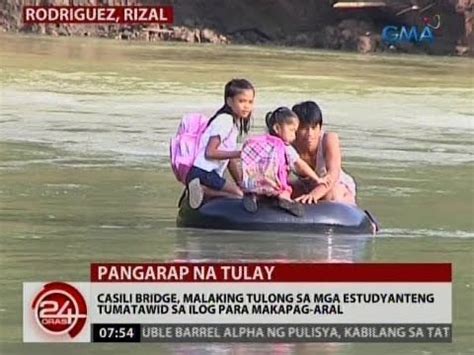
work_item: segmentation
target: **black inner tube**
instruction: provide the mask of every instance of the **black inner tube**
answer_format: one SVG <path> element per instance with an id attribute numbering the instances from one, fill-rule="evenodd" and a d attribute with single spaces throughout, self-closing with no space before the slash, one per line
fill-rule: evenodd
<path id="1" fill-rule="evenodd" d="M 258 202 L 259 207 L 256 213 L 247 212 L 243 207 L 241 200 L 235 199 L 217 198 L 209 201 L 196 210 L 190 208 L 185 197 L 180 207 L 176 224 L 180 227 L 202 228 L 213 229 L 269 231 L 287 231 L 317 233 L 373 234 L 375 218 L 358 207 L 352 205 L 341 203 L 322 201 L 317 204 L 304 205 L 305 215 L 301 217 L 297 217 L 280 209 L 272 199 L 265 199 Z"/>

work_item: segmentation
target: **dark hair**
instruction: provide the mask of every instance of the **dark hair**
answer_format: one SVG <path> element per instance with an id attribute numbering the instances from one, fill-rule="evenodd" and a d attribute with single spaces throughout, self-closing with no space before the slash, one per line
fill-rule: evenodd
<path id="1" fill-rule="evenodd" d="M 320 108 L 315 101 L 306 101 L 297 104 L 292 107 L 292 111 L 297 115 L 302 125 L 307 126 L 315 127 L 318 125 L 322 128 L 323 122 L 323 116 Z"/>
<path id="2" fill-rule="evenodd" d="M 290 124 L 293 119 L 298 119 L 297 115 L 293 111 L 286 107 L 280 107 L 272 112 L 268 112 L 265 117 L 265 121 L 269 134 L 273 135 L 277 135 L 273 128 L 274 124 Z"/>
<path id="3" fill-rule="evenodd" d="M 239 134 L 242 135 L 243 133 L 247 134 L 249 130 L 250 126 L 250 120 L 245 120 L 241 117 L 236 117 L 231 108 L 227 103 L 227 98 L 232 98 L 240 94 L 246 90 L 252 90 L 255 95 L 255 90 L 252 84 L 248 80 L 244 79 L 233 79 L 225 85 L 224 94 L 224 105 L 210 118 L 208 122 L 208 127 L 212 121 L 222 114 L 228 114 L 233 116 L 234 120 L 238 125 L 239 129 Z"/>

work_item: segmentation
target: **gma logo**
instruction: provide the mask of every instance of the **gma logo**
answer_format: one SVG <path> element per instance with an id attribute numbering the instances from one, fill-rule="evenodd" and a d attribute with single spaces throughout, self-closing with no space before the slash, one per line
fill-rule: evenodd
<path id="1" fill-rule="evenodd" d="M 420 31 L 417 26 L 410 26 L 412 27 L 404 26 L 387 26 L 383 28 L 382 35 L 382 40 L 388 44 L 407 43 L 433 43 L 435 38 L 432 27 L 428 26 L 424 26 Z"/>

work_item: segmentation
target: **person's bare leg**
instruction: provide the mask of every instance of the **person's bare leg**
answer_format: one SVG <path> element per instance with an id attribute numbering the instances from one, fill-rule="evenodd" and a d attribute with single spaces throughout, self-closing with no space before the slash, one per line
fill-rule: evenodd
<path id="1" fill-rule="evenodd" d="M 203 186 L 204 193 L 205 197 L 205 199 L 210 199 L 218 197 L 225 197 L 232 198 L 236 198 L 236 196 L 235 195 L 221 190 L 222 191 L 215 190 L 205 186 Z"/>
<path id="2" fill-rule="evenodd" d="M 355 198 L 355 197 L 344 184 L 337 183 L 339 184 L 335 184 L 333 188 L 327 193 L 322 197 L 322 200 L 337 202 L 352 204 L 356 205 Z"/>
<path id="3" fill-rule="evenodd" d="M 196 178 L 191 180 L 188 184 L 189 204 L 192 209 L 196 209 L 200 207 L 204 199 L 219 197 L 223 197 L 239 199 L 243 198 L 243 193 L 239 187 L 235 184 L 228 181 L 226 181 L 222 190 L 216 190 L 208 187 L 201 184 L 199 178 Z"/>
<path id="4" fill-rule="evenodd" d="M 243 197 L 243 193 L 239 187 L 232 183 L 228 181 L 227 180 L 222 190 L 217 190 L 209 188 L 210 187 L 202 186 L 202 189 L 203 187 L 205 197 L 209 198 L 222 197 L 240 199 Z"/>
<path id="5" fill-rule="evenodd" d="M 230 194 L 234 196 L 234 198 L 239 198 L 239 199 L 243 198 L 243 193 L 240 187 L 238 187 L 235 183 L 228 181 L 226 181 L 226 182 L 222 190 L 222 191 Z"/>
<path id="6" fill-rule="evenodd" d="M 356 203 L 355 196 L 353 195 L 351 191 L 349 191 L 346 187 L 346 192 L 343 196 L 342 200 L 340 201 L 342 202 L 350 204 L 356 205 Z"/>
<path id="7" fill-rule="evenodd" d="M 330 201 L 337 201 L 342 197 L 341 193 L 337 187 L 337 183 L 332 189 L 326 192 L 321 198 L 321 200 Z"/>

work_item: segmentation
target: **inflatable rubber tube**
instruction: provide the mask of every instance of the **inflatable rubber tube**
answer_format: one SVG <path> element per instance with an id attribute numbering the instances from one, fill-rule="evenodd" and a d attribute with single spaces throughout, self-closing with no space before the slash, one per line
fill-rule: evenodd
<path id="1" fill-rule="evenodd" d="M 259 201 L 259 210 L 255 213 L 250 213 L 243 209 L 242 200 L 234 199 L 217 198 L 211 200 L 196 210 L 190 208 L 185 198 L 178 212 L 177 223 L 178 227 L 236 230 L 261 231 L 282 231 L 314 233 L 374 234 L 373 225 L 377 223 L 372 215 L 356 206 L 341 203 L 322 201 L 316 204 L 304 205 L 305 213 L 304 217 L 296 217 L 278 208 L 273 201 Z"/>

